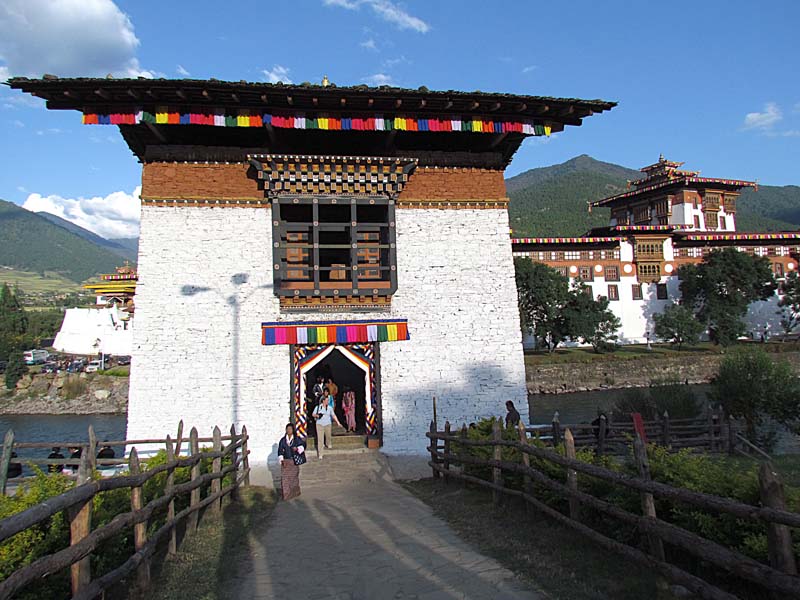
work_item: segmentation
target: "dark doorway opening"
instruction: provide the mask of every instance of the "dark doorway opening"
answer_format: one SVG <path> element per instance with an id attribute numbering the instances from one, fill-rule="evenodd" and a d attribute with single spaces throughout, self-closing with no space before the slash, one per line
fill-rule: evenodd
<path id="1" fill-rule="evenodd" d="M 356 433 L 363 435 L 366 434 L 366 402 L 367 396 L 366 373 L 340 352 L 335 349 L 309 371 L 307 382 L 308 388 L 312 388 L 319 375 L 326 382 L 331 377 L 338 388 L 335 400 L 336 414 L 340 422 L 346 426 L 346 420 L 342 405 L 342 400 L 344 392 L 349 389 L 355 393 L 356 403 L 355 411 Z M 344 430 L 334 426 L 334 435 L 340 435 L 347 434 Z"/>

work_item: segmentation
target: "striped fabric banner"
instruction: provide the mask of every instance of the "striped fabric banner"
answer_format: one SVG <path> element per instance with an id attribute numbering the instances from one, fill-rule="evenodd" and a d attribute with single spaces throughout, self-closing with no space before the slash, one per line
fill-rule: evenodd
<path id="1" fill-rule="evenodd" d="M 242 109 L 235 114 L 228 114 L 222 109 L 209 109 L 203 113 L 185 113 L 169 107 L 156 107 L 154 113 L 140 110 L 126 113 L 100 114 L 84 112 L 82 119 L 83 124 L 132 125 L 143 123 L 166 125 L 200 125 L 226 127 L 260 127 L 270 125 L 274 127 L 296 129 L 371 131 L 468 132 L 477 133 L 510 133 L 515 132 L 531 136 L 551 136 L 551 126 L 542 124 L 536 124 L 531 120 L 510 121 L 506 120 L 487 120 L 473 116 L 464 118 L 447 116 L 423 118 L 399 115 L 334 115 L 319 113 L 272 114 Z"/>
<path id="2" fill-rule="evenodd" d="M 378 321 L 345 321 L 323 322 L 270 322 L 262 323 L 262 345 L 282 345 L 291 344 L 314 345 L 401 341 L 410 339 L 407 320 L 403 319 L 391 319 Z"/>

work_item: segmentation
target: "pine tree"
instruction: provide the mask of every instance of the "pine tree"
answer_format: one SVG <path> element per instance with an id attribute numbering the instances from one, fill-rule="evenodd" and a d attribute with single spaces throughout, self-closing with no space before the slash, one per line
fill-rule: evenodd
<path id="1" fill-rule="evenodd" d="M 0 290 L 0 360 L 6 360 L 14 351 L 19 350 L 28 325 L 27 317 L 15 294 L 6 283 Z"/>
<path id="2" fill-rule="evenodd" d="M 28 368 L 25 363 L 21 352 L 15 352 L 10 355 L 7 367 L 5 373 L 5 385 L 7 389 L 14 389 L 18 381 L 28 372 Z"/>

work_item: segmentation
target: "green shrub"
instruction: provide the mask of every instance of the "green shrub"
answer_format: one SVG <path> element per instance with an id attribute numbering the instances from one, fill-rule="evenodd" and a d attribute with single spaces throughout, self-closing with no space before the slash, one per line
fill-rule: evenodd
<path id="1" fill-rule="evenodd" d="M 652 445 L 648 447 L 651 475 L 654 480 L 676 487 L 733 499 L 754 506 L 760 504 L 757 470 L 756 464 L 743 468 L 738 462 L 733 469 L 731 462 L 721 458 L 692 454 L 688 449 L 673 453 L 662 447 Z M 768 562 L 766 539 L 766 525 L 761 521 L 740 519 L 717 511 L 707 511 L 685 504 L 656 497 L 656 510 L 659 518 L 763 562 Z M 641 514 L 641 499 L 637 491 L 579 473 L 578 484 L 579 490 L 636 514 Z M 581 510 L 581 521 L 608 536 L 634 546 L 646 543 L 635 528 L 584 506 Z M 632 476 L 639 476 L 632 458 L 622 461 L 606 456 L 599 457 L 589 448 L 577 450 L 577 460 Z M 568 514 L 568 501 L 558 493 L 534 481 L 533 496 L 556 509 Z M 566 482 L 566 468 L 547 460 L 530 455 L 530 466 L 555 481 Z M 671 549 L 670 560 L 693 572 L 703 568 L 701 562 L 682 550 Z M 492 458 L 492 446 L 469 446 L 453 443 L 453 451 L 484 460 Z M 493 418 L 476 424 L 468 433 L 469 440 L 491 439 Z M 785 486 L 788 510 L 800 512 L 800 488 Z M 491 468 L 465 464 L 465 473 L 491 481 Z M 522 489 L 523 477 L 518 474 L 504 471 L 504 484 L 513 489 Z M 504 461 L 522 462 L 518 449 L 504 447 L 501 454 Z M 518 440 L 517 430 L 503 430 L 503 440 Z M 792 530 L 795 552 L 800 553 L 800 531 Z M 630 394 L 631 401 L 645 397 L 651 402 L 651 395 L 643 396 L 639 390 Z M 535 436 L 529 444 L 544 448 L 544 443 Z M 553 450 L 563 456 L 565 448 L 561 445 Z M 677 403 L 679 395 L 666 395 Z M 725 577 L 710 570 L 712 576 Z"/>
<path id="2" fill-rule="evenodd" d="M 641 413 L 644 420 L 655 420 L 661 417 L 666 411 L 672 419 L 697 418 L 702 414 L 702 408 L 692 387 L 679 383 L 669 382 L 659 383 L 655 382 L 648 388 L 632 388 L 624 390 L 621 396 L 616 402 L 613 409 L 615 418 L 622 420 L 630 420 L 630 414 L 636 412 Z"/>
<path id="3" fill-rule="evenodd" d="M 97 372 L 102 375 L 117 377 L 129 377 L 130 373 L 130 368 L 127 366 L 120 366 L 109 369 Z"/>

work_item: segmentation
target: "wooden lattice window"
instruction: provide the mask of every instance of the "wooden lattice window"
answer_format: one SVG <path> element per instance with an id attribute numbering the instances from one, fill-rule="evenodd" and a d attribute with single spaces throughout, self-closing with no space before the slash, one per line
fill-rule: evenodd
<path id="1" fill-rule="evenodd" d="M 617 266 L 605 266 L 604 271 L 605 281 L 620 281 L 619 269 Z"/>
<path id="2" fill-rule="evenodd" d="M 660 300 L 664 300 L 668 299 L 668 293 L 667 284 L 656 284 L 656 297 Z"/>
<path id="3" fill-rule="evenodd" d="M 640 284 L 632 284 L 632 300 L 642 300 L 643 298 L 642 289 Z"/>
<path id="4" fill-rule="evenodd" d="M 608 284 L 608 299 L 611 301 L 619 301 L 619 292 L 617 284 Z"/>
<path id="5" fill-rule="evenodd" d="M 581 281 L 588 282 L 593 281 L 593 271 L 591 266 L 580 266 L 578 270 L 578 279 Z"/>
<path id="6" fill-rule="evenodd" d="M 319 297 L 342 296 L 390 296 L 397 288 L 394 202 L 387 198 L 309 197 L 282 197 L 273 199 L 272 211 L 273 223 L 273 244 L 275 293 L 280 296 Z"/>

